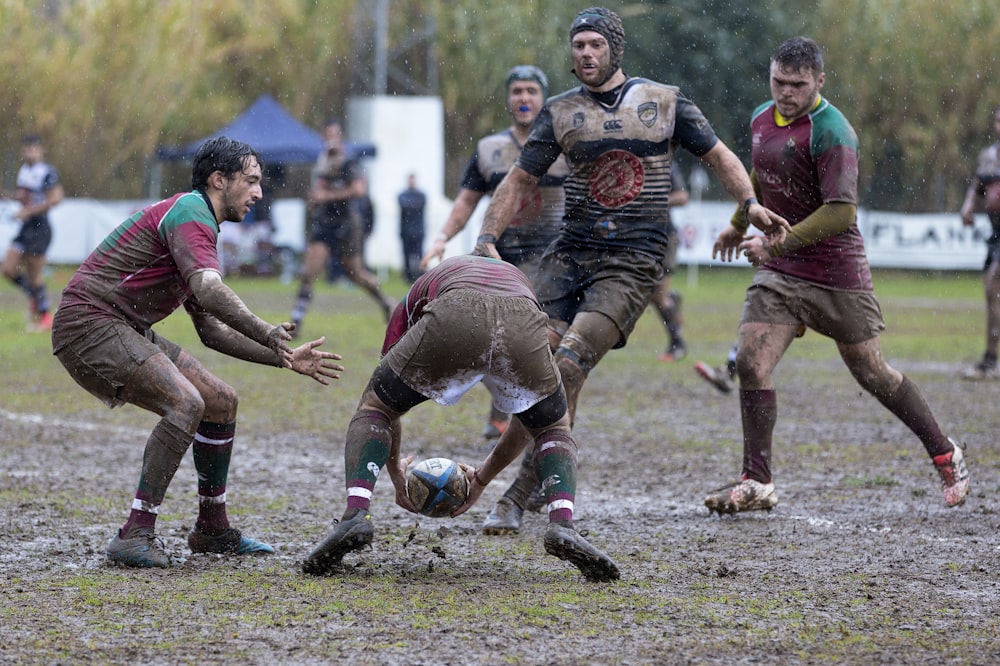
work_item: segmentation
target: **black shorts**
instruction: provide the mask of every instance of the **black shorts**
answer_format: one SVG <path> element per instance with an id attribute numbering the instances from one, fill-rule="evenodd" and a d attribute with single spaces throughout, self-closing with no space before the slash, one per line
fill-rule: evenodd
<path id="1" fill-rule="evenodd" d="M 361 222 L 355 215 L 346 214 L 336 218 L 322 217 L 315 221 L 310 236 L 310 242 L 318 242 L 326 244 L 330 249 L 332 253 L 342 258 L 350 257 L 360 254 L 363 250 L 363 232 Z"/>
<path id="2" fill-rule="evenodd" d="M 51 242 L 52 234 L 51 227 L 46 216 L 37 216 L 24 221 L 18 234 L 12 241 L 11 246 L 28 255 L 44 256 Z"/>

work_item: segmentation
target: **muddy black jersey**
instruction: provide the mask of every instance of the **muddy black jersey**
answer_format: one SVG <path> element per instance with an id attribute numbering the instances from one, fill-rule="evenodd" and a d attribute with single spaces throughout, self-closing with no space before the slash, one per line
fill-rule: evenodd
<path id="1" fill-rule="evenodd" d="M 601 103 L 583 86 L 549 99 L 533 126 L 517 165 L 532 175 L 540 176 L 560 154 L 564 155 L 569 169 L 564 185 L 566 200 L 562 238 L 578 246 L 596 249 L 620 248 L 662 254 L 669 233 L 668 198 L 671 187 L 671 165 L 675 143 L 699 157 L 713 148 L 719 140 L 702 112 L 675 87 L 633 77 L 626 82 L 616 103 L 610 106 Z"/>

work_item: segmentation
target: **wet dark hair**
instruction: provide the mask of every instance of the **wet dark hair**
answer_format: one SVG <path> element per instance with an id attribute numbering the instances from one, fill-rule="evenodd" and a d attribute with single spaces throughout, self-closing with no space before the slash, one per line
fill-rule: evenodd
<path id="1" fill-rule="evenodd" d="M 774 52 L 771 58 L 772 62 L 778 64 L 781 68 L 794 71 L 805 69 L 811 70 L 816 75 L 824 73 L 824 64 L 821 50 L 817 43 L 812 39 L 800 36 L 789 39 L 782 43 Z"/>
<path id="2" fill-rule="evenodd" d="M 196 190 L 204 190 L 207 186 L 209 177 L 216 171 L 220 171 L 228 178 L 245 170 L 251 158 L 255 158 L 263 171 L 264 164 L 259 154 L 252 148 L 248 144 L 225 137 L 217 137 L 206 141 L 199 147 L 195 155 L 192 170 L 192 188 Z"/>
<path id="3" fill-rule="evenodd" d="M 27 134 L 22 137 L 21 143 L 23 146 L 32 145 L 42 145 L 42 139 L 40 135 L 36 134 Z"/>

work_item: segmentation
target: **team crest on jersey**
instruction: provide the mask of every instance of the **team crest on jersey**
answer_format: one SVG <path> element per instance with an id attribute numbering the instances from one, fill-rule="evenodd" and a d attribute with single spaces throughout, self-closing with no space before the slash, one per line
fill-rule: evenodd
<path id="1" fill-rule="evenodd" d="M 574 129 L 578 129 L 583 126 L 585 119 L 585 114 L 582 112 L 576 112 L 573 116 L 572 121 L 572 125 Z"/>
<path id="2" fill-rule="evenodd" d="M 784 149 L 783 154 L 785 158 L 792 157 L 795 155 L 797 145 L 794 137 L 790 137 L 786 143 Z"/>
<path id="3" fill-rule="evenodd" d="M 646 102 L 639 105 L 637 109 L 637 115 L 642 124 L 648 128 L 652 127 L 656 121 L 658 116 L 658 107 L 656 102 Z"/>
<path id="4" fill-rule="evenodd" d="M 637 157 L 623 150 L 616 149 L 606 152 L 596 160 L 588 182 L 591 197 L 601 205 L 608 208 L 619 208 L 635 200 L 643 188 L 645 177 L 642 163 Z"/>

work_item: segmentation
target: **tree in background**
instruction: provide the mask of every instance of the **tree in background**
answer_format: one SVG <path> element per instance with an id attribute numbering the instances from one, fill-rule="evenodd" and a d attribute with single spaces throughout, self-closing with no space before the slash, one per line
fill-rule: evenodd
<path id="1" fill-rule="evenodd" d="M 567 3 L 563 0 L 510 0 L 500 4 L 475 0 L 391 0 L 384 40 L 395 71 L 434 81 L 445 108 L 446 183 L 454 184 L 476 138 L 505 126 L 502 77 L 513 63 L 535 63 L 549 74 L 551 93 L 575 86 L 566 49 L 568 22 L 586 4 L 604 4 L 623 15 L 629 45 L 625 72 L 679 85 L 707 114 L 720 136 L 742 156 L 750 154 L 746 129 L 750 111 L 767 97 L 767 64 L 772 49 L 786 37 L 804 33 L 819 40 L 831 65 L 825 93 L 854 120 L 862 142 L 862 202 L 869 207 L 912 211 L 958 210 L 977 148 L 990 140 L 988 118 L 1000 99 L 991 89 L 997 73 L 1000 16 L 988 0 L 968 0 L 959 9 L 944 0 L 813 0 L 805 2 L 774 0 L 765 7 L 714 0 L 658 0 Z M 343 115 L 349 95 L 362 89 L 376 45 L 363 20 L 372 0 L 88 0 L 51 0 L 45 3 L 0 2 L 0 166 L 5 184 L 11 182 L 17 165 L 16 147 L 23 132 L 42 133 L 70 196 L 125 198 L 144 196 L 147 161 L 161 144 L 179 145 L 207 134 L 240 113 L 262 93 L 270 93 L 302 121 L 318 128 L 326 117 Z M 434 30 L 430 47 L 418 53 L 414 46 L 428 29 Z M 387 94 L 405 94 L 403 87 L 388 86 Z"/>

